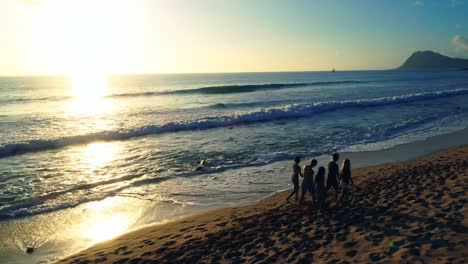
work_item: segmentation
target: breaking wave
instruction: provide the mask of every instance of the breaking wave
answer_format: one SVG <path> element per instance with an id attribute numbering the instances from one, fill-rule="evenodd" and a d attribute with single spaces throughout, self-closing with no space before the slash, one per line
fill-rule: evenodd
<path id="1" fill-rule="evenodd" d="M 320 113 L 341 109 L 355 107 L 375 107 L 427 100 L 445 97 L 468 94 L 468 89 L 457 89 L 440 91 L 370 99 L 365 99 L 345 101 L 338 101 L 320 102 L 308 104 L 292 104 L 276 107 L 259 109 L 241 114 L 207 117 L 187 122 L 171 122 L 159 125 L 150 125 L 122 131 L 103 131 L 90 134 L 80 135 L 50 139 L 41 139 L 18 143 L 13 143 L 0 146 L 0 158 L 18 154 L 50 149 L 60 148 L 66 146 L 77 144 L 81 144 L 98 141 L 123 140 L 148 135 L 184 131 L 200 130 L 214 128 L 225 127 L 229 127 L 243 124 L 272 121 L 282 119 L 308 117 Z M 226 107 L 229 105 L 220 104 L 214 107 Z"/>
<path id="2" fill-rule="evenodd" d="M 144 96 L 160 95 L 183 94 L 223 94 L 242 93 L 258 91 L 263 90 L 273 90 L 289 88 L 294 88 L 308 86 L 323 86 L 328 85 L 347 84 L 351 84 L 364 83 L 360 81 L 331 81 L 329 82 L 321 82 L 299 83 L 282 83 L 260 84 L 236 85 L 232 85 L 210 86 L 198 88 L 187 89 L 183 89 L 171 91 L 165 91 L 134 93 L 130 93 L 114 94 L 109 97 L 121 97 Z"/>

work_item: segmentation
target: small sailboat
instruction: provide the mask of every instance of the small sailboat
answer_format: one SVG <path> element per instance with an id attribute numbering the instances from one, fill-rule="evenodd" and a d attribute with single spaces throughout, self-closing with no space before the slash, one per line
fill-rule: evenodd
<path id="1" fill-rule="evenodd" d="M 332 70 L 333 74 L 335 72 L 335 68 L 333 68 Z"/>

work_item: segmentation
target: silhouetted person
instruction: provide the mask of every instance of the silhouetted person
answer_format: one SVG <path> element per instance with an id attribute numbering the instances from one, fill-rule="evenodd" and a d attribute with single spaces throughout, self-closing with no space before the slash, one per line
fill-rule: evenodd
<path id="1" fill-rule="evenodd" d="M 340 171 L 341 193 L 339 198 L 337 204 L 341 202 L 346 198 L 349 196 L 350 188 L 350 184 L 354 184 L 351 175 L 351 166 L 350 161 L 349 159 L 345 159 L 342 164 Z"/>
<path id="2" fill-rule="evenodd" d="M 325 180 L 324 175 L 325 177 L 325 168 L 322 166 L 318 168 L 317 176 L 316 174 L 314 185 L 315 189 L 315 194 L 319 208 L 322 209 L 323 209 L 325 201 Z"/>
<path id="3" fill-rule="evenodd" d="M 327 193 L 331 186 L 335 189 L 335 201 L 337 201 L 339 188 L 338 187 L 338 181 L 337 179 L 339 171 L 339 167 L 337 162 L 339 159 L 339 154 L 337 153 L 332 154 L 333 160 L 329 162 L 328 167 L 328 173 L 326 189 Z"/>
<path id="4" fill-rule="evenodd" d="M 313 167 L 317 166 L 317 161 L 316 159 L 312 159 L 310 165 L 306 165 L 304 168 L 303 175 L 304 178 L 302 182 L 301 189 L 301 195 L 299 205 L 302 205 L 303 200 L 304 202 L 305 195 L 308 191 L 310 192 L 312 196 L 312 201 L 314 205 L 315 203 L 315 192 L 313 184 L 313 178 L 314 174 Z"/>
<path id="5" fill-rule="evenodd" d="M 294 161 L 293 168 L 292 182 L 294 187 L 293 191 L 290 194 L 287 198 L 287 201 L 289 201 L 290 197 L 295 194 L 295 198 L 296 202 L 298 200 L 299 182 L 299 174 L 302 178 L 303 176 L 301 172 L 301 169 L 299 165 L 300 161 L 300 157 L 296 157 Z"/>

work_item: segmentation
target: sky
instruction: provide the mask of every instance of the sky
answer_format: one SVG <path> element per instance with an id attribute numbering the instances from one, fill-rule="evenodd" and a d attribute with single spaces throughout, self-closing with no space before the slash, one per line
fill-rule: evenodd
<path id="1" fill-rule="evenodd" d="M 453 57 L 468 58 L 468 1 L 456 0 L 343 1 L 257 0 L 165 0 L 0 0 L 0 75 L 26 75 L 85 74 L 89 72 L 97 72 L 106 74 L 236 72 L 289 71 L 353 70 L 391 69 L 399 66 L 413 52 L 419 50 L 431 50 Z"/>

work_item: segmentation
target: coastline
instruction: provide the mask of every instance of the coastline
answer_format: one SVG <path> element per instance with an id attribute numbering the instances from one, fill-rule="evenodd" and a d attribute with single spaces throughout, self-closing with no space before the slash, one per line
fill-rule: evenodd
<path id="1" fill-rule="evenodd" d="M 463 250 L 466 240 L 467 224 L 467 210 L 462 206 L 466 201 L 466 194 L 457 190 L 466 186 L 468 148 L 466 140 L 467 129 L 452 133 L 433 137 L 421 141 L 400 145 L 384 150 L 363 152 L 343 153 L 342 158 L 350 158 L 358 169 L 353 170 L 355 181 L 363 186 L 360 191 L 365 197 L 359 204 L 347 209 L 330 210 L 320 214 L 306 212 L 292 203 L 284 203 L 286 192 L 277 193 L 254 203 L 199 213 L 163 224 L 147 226 L 108 241 L 98 244 L 57 262 L 61 263 L 112 263 L 117 260 L 121 263 L 142 263 L 161 260 L 195 262 L 201 261 L 216 262 L 233 262 L 282 261 L 293 262 L 301 260 L 327 261 L 335 258 L 356 261 L 385 261 L 418 260 L 439 262 L 463 260 L 467 257 Z M 433 182 L 444 181 L 450 186 L 434 185 Z M 407 174 L 418 176 L 406 178 Z M 395 189 L 396 182 L 401 189 Z M 406 186 L 405 179 L 411 183 Z M 391 229 L 385 228 L 390 223 Z M 455 171 L 457 176 L 450 175 Z"/>
<path id="2" fill-rule="evenodd" d="M 413 160 L 443 150 L 468 144 L 468 126 L 466 128 L 453 132 L 429 137 L 425 139 L 397 145 L 390 148 L 368 151 L 362 151 L 350 152 L 345 150 L 343 153 L 340 153 L 341 159 L 351 159 L 353 162 L 353 168 L 358 168 L 370 166 L 381 165 L 388 163 L 390 163 Z M 325 156 L 328 162 L 329 157 Z"/>

